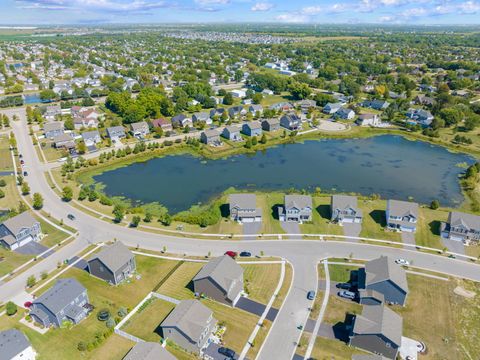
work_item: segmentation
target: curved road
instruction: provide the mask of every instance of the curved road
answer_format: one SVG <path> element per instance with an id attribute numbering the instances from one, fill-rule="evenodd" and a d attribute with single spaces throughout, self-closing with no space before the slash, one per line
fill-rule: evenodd
<path id="1" fill-rule="evenodd" d="M 10 116 L 16 113 L 22 121 L 11 122 L 17 141 L 19 152 L 23 154 L 29 173 L 27 179 L 32 192 L 40 192 L 44 198 L 44 209 L 57 219 L 65 219 L 68 213 L 75 214 L 76 220 L 67 224 L 78 229 L 79 236 L 70 243 L 5 284 L 0 285 L 0 301 L 7 301 L 23 291 L 28 276 L 33 275 L 39 276 L 41 272 L 53 270 L 59 261 L 72 258 L 91 243 L 96 243 L 117 239 L 133 247 L 138 245 L 144 249 L 160 251 L 165 246 L 168 252 L 193 255 L 206 255 L 209 251 L 214 256 L 220 255 L 229 250 L 239 251 L 248 250 L 257 255 L 262 251 L 267 255 L 278 256 L 286 259 L 292 264 L 294 271 L 291 288 L 263 346 L 257 359 L 266 359 L 291 360 L 302 331 L 296 328 L 305 324 L 308 316 L 308 307 L 312 305 L 306 298 L 306 292 L 317 288 L 317 264 L 320 259 L 327 257 L 347 258 L 351 255 L 355 258 L 368 260 L 377 257 L 381 254 L 408 259 L 415 266 L 450 275 L 480 281 L 480 266 L 473 263 L 405 249 L 384 247 L 369 244 L 340 241 L 292 240 L 252 240 L 244 241 L 204 240 L 155 234 L 132 229 L 103 221 L 78 210 L 61 200 L 49 186 L 44 176 L 44 165 L 40 163 L 36 152 L 28 133 L 24 109 L 15 109 L 7 112 Z"/>

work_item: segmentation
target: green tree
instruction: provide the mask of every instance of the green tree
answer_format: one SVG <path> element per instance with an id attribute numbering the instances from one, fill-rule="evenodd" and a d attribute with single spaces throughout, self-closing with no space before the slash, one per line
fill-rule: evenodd
<path id="1" fill-rule="evenodd" d="M 133 217 L 131 223 L 130 222 L 131 227 L 138 227 L 139 224 L 141 220 L 140 216 L 137 215 Z"/>
<path id="2" fill-rule="evenodd" d="M 6 305 L 6 314 L 9 316 L 11 316 L 17 313 L 17 305 L 11 301 L 8 301 Z"/>
<path id="3" fill-rule="evenodd" d="M 267 143 L 267 138 L 265 134 L 266 133 L 263 133 L 261 139 L 260 138 L 260 143 L 265 144 Z"/>
<path id="4" fill-rule="evenodd" d="M 40 210 L 43 206 L 43 198 L 40 193 L 34 193 L 33 196 L 33 208 L 37 210 Z"/>
<path id="5" fill-rule="evenodd" d="M 65 186 L 62 191 L 62 199 L 67 202 L 71 201 L 73 197 L 73 191 L 71 187 L 67 186 Z"/>
<path id="6" fill-rule="evenodd" d="M 440 206 L 440 205 L 439 201 L 435 199 L 435 200 L 432 201 L 430 205 L 430 208 L 433 210 L 437 210 Z"/>
<path id="7" fill-rule="evenodd" d="M 53 90 L 49 89 L 45 89 L 40 92 L 40 98 L 42 101 L 46 101 L 46 102 L 54 100 L 56 98 L 56 94 Z"/>
<path id="8" fill-rule="evenodd" d="M 118 205 L 115 205 L 113 210 L 112 212 L 114 216 L 114 221 L 118 223 L 119 223 L 123 220 L 124 214 L 124 209 L 121 205 L 117 204 Z"/>
<path id="9" fill-rule="evenodd" d="M 252 140 L 249 138 L 248 138 L 245 143 L 245 148 L 250 149 L 252 146 Z"/>
<path id="10" fill-rule="evenodd" d="M 33 287 L 36 283 L 36 279 L 34 275 L 32 275 L 28 277 L 27 280 L 26 284 L 28 288 L 29 288 Z"/>
<path id="11" fill-rule="evenodd" d="M 21 186 L 21 190 L 23 195 L 28 195 L 30 192 L 30 188 L 27 182 L 25 181 L 24 181 Z"/>
<path id="12" fill-rule="evenodd" d="M 226 105 L 232 105 L 233 103 L 233 97 L 232 92 L 231 94 L 230 92 L 226 94 L 223 99 L 223 104 Z"/>
<path id="13" fill-rule="evenodd" d="M 251 141 L 252 145 L 253 146 L 257 145 L 258 141 L 256 136 L 253 136 Z"/>
<path id="14" fill-rule="evenodd" d="M 5 196 L 5 192 L 4 191 L 0 189 L 0 198 L 4 198 Z"/>

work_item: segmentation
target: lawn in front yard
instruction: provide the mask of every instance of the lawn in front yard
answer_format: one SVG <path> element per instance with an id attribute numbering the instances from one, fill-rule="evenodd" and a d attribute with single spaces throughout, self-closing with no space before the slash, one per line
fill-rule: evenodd
<path id="1" fill-rule="evenodd" d="M 281 264 L 260 264 L 256 265 L 254 264 L 250 265 L 242 264 L 244 271 L 244 284 L 250 298 L 264 304 L 267 304 L 274 292 L 280 278 L 281 268 Z"/>
<path id="2" fill-rule="evenodd" d="M 9 273 L 13 270 L 34 257 L 31 255 L 25 255 L 17 253 L 13 251 L 7 250 L 0 246 L 0 277 Z"/>
<path id="3" fill-rule="evenodd" d="M 42 232 L 45 236 L 40 243 L 47 247 L 51 247 L 59 243 L 64 240 L 70 236 L 68 233 L 62 231 L 38 217 L 37 218 L 41 225 Z"/>
<path id="4" fill-rule="evenodd" d="M 330 222 L 331 215 L 330 214 L 331 210 L 330 209 L 331 196 L 314 196 L 313 199 L 313 222 L 300 225 L 300 228 L 303 233 L 314 234 L 326 234 L 343 235 L 343 229 L 338 225 L 331 223 Z"/>
<path id="5" fill-rule="evenodd" d="M 6 186 L 0 188 L 3 192 L 5 196 L 2 198 L 0 198 L 0 209 L 7 209 L 18 208 L 19 202 L 21 198 L 16 188 L 16 179 L 12 174 L 7 176 L 0 176 L 0 180 L 1 179 L 5 180 Z"/>
<path id="6" fill-rule="evenodd" d="M 440 226 L 442 221 L 447 221 L 448 215 L 448 211 L 438 210 L 433 210 L 424 206 L 419 209 L 419 220 L 417 226 L 417 230 L 415 236 L 417 246 L 418 245 L 441 249 L 443 249 L 443 245 L 441 241 L 440 234 Z"/>
<path id="7" fill-rule="evenodd" d="M 358 206 L 362 209 L 363 213 L 362 229 L 360 233 L 360 237 L 389 240 L 397 242 L 401 242 L 401 237 L 400 233 L 385 230 L 386 222 L 386 217 L 385 213 L 386 205 L 386 200 L 378 200 L 364 199 L 358 198 Z"/>

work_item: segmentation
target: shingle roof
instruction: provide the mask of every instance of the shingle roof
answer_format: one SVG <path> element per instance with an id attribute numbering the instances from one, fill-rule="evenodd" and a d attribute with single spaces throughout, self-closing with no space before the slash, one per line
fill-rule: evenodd
<path id="1" fill-rule="evenodd" d="M 209 320 L 213 313 L 210 309 L 197 300 L 183 300 L 178 304 L 161 324 L 162 327 L 175 327 L 177 328 L 193 341 L 198 341 L 202 333 L 209 322 Z"/>
<path id="2" fill-rule="evenodd" d="M 24 212 L 12 218 L 11 218 L 4 221 L 3 224 L 7 229 L 15 235 L 19 233 L 21 229 L 26 227 L 30 228 L 35 224 L 39 222 L 28 212 Z"/>
<path id="3" fill-rule="evenodd" d="M 54 122 L 50 123 L 45 123 L 43 127 L 45 133 L 46 132 L 57 130 L 62 130 L 63 128 L 63 123 L 59 122 Z"/>
<path id="4" fill-rule="evenodd" d="M 235 298 L 242 289 L 238 287 L 239 282 L 244 279 L 243 278 L 244 269 L 233 260 L 230 256 L 225 255 L 213 259 L 206 264 L 196 275 L 192 280 L 195 281 L 210 277 L 212 279 L 226 292 L 228 298 L 232 300 Z"/>
<path id="5" fill-rule="evenodd" d="M 361 210 L 358 208 L 357 201 L 357 197 L 355 196 L 343 195 L 333 195 L 332 198 L 332 208 L 335 209 L 345 209 L 350 208 L 355 209 L 357 213 L 361 214 Z"/>
<path id="6" fill-rule="evenodd" d="M 311 196 L 307 195 L 285 195 L 285 205 L 286 209 L 294 207 L 298 209 L 302 209 L 307 207 L 312 208 L 312 200 Z"/>
<path id="7" fill-rule="evenodd" d="M 238 207 L 241 209 L 255 209 L 256 207 L 256 195 L 254 194 L 246 194 L 240 193 L 242 194 L 233 194 L 229 195 L 229 199 L 230 209 L 234 207 Z"/>
<path id="8" fill-rule="evenodd" d="M 124 360 L 174 360 L 177 358 L 171 354 L 158 343 L 152 342 L 139 342 L 133 347 L 123 359 Z"/>
<path id="9" fill-rule="evenodd" d="M 34 301 L 33 304 L 40 303 L 42 304 L 53 313 L 56 314 L 61 310 L 68 306 L 73 300 L 83 293 L 86 289 L 75 279 L 71 278 L 61 279 L 56 282 L 54 286 Z"/>
<path id="10" fill-rule="evenodd" d="M 354 334 L 364 335 L 373 334 L 381 334 L 388 339 L 388 341 L 392 342 L 398 346 L 402 345 L 401 344 L 403 320 L 401 316 L 383 305 L 369 305 L 363 307 L 362 314 L 356 316 L 353 330 Z"/>
<path id="11" fill-rule="evenodd" d="M 20 353 L 26 349 L 31 346 L 31 345 L 26 337 L 23 333 L 16 329 L 10 329 L 5 331 L 0 332 L 0 360 L 10 360 Z"/>
<path id="12" fill-rule="evenodd" d="M 418 204 L 414 202 L 401 201 L 397 200 L 388 200 L 387 208 L 389 209 L 389 213 L 394 216 L 397 217 L 397 216 L 402 217 L 411 215 L 418 219 Z"/>
<path id="13" fill-rule="evenodd" d="M 208 129 L 204 130 L 204 133 L 207 138 L 213 137 L 217 137 L 220 136 L 219 132 L 217 130 L 213 129 Z"/>
<path id="14" fill-rule="evenodd" d="M 373 355 L 356 354 L 358 355 L 352 355 L 352 359 L 350 360 L 388 360 L 388 358 L 384 357 L 384 356 L 372 354 Z"/>
<path id="15" fill-rule="evenodd" d="M 451 226 L 457 226 L 462 225 L 467 228 L 470 229 L 480 230 L 480 216 L 454 211 L 450 212 L 448 222 Z"/>
<path id="16" fill-rule="evenodd" d="M 405 271 L 402 267 L 398 265 L 390 258 L 386 256 L 382 256 L 378 258 L 370 261 L 365 264 L 366 282 L 366 286 L 380 282 L 390 280 L 406 292 L 408 292 L 408 285 Z"/>
<path id="17" fill-rule="evenodd" d="M 130 124 L 132 131 L 140 130 L 146 128 L 148 129 L 148 124 L 144 121 L 140 121 L 142 122 L 138 122 Z"/>
<path id="18" fill-rule="evenodd" d="M 90 262 L 96 259 L 100 260 L 104 265 L 114 273 L 118 270 L 128 262 L 134 257 L 133 253 L 120 241 L 117 241 L 111 245 L 105 247 L 98 253 L 93 256 L 89 261 Z"/>

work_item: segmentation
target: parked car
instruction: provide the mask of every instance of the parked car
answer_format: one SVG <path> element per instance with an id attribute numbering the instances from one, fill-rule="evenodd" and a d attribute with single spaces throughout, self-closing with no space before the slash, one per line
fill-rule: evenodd
<path id="1" fill-rule="evenodd" d="M 19 154 L 19 158 L 22 159 L 23 157 L 23 155 L 21 154 Z"/>
<path id="2" fill-rule="evenodd" d="M 223 355 L 228 357 L 229 358 L 234 359 L 235 355 L 235 351 L 234 351 L 231 349 L 224 347 L 220 347 L 217 352 Z"/>
<path id="3" fill-rule="evenodd" d="M 242 251 L 240 254 L 240 257 L 250 257 L 252 256 L 251 252 L 246 251 Z"/>
<path id="4" fill-rule="evenodd" d="M 21 161 L 20 159 L 20 164 L 23 165 L 25 163 L 23 159 Z"/>
<path id="5" fill-rule="evenodd" d="M 315 298 L 315 291 L 312 290 L 308 292 L 307 295 L 307 299 L 310 300 L 314 300 Z"/>
<path id="6" fill-rule="evenodd" d="M 349 290 L 351 288 L 351 284 L 347 283 L 338 283 L 337 282 L 336 287 L 340 289 Z"/>
<path id="7" fill-rule="evenodd" d="M 238 252 L 231 251 L 227 251 L 226 250 L 225 255 L 227 255 L 233 258 L 234 259 L 236 258 L 238 254 L 236 253 Z"/>
<path id="8" fill-rule="evenodd" d="M 28 172 L 26 171 L 24 171 L 23 174 L 23 176 L 28 176 Z"/>
<path id="9" fill-rule="evenodd" d="M 396 264 L 404 266 L 408 266 L 410 265 L 409 261 L 405 260 L 406 259 L 398 258 L 400 259 L 396 259 L 395 262 Z"/>
<path id="10" fill-rule="evenodd" d="M 74 219 L 75 221 L 75 216 L 73 214 L 69 214 L 68 213 L 67 218 L 73 221 Z"/>
<path id="11" fill-rule="evenodd" d="M 348 299 L 353 300 L 355 299 L 355 293 L 350 291 L 344 290 L 339 292 L 338 291 L 338 296 Z"/>

